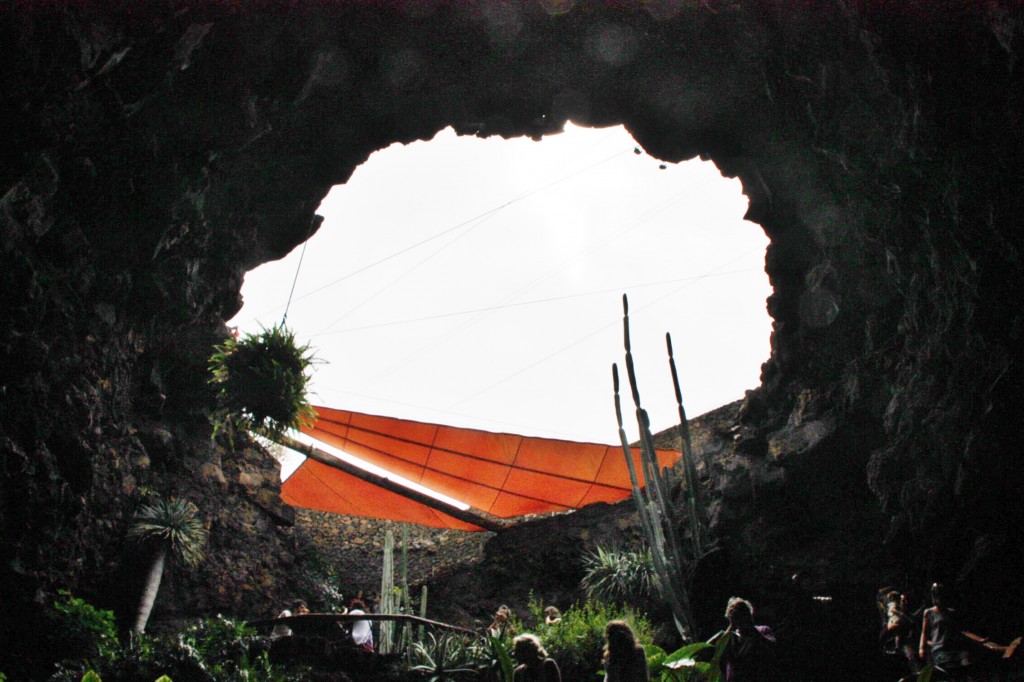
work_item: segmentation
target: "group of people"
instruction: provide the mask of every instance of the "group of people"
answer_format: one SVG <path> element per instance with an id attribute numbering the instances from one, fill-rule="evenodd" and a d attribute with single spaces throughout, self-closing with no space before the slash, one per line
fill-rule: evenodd
<path id="1" fill-rule="evenodd" d="M 722 671 L 722 678 L 727 682 L 744 682 L 765 679 L 763 672 L 772 666 L 770 660 L 775 639 L 771 629 L 764 625 L 754 625 L 754 606 L 747 600 L 733 596 L 728 602 L 725 614 L 728 626 L 708 640 L 713 645 L 723 641 L 724 648 L 719 661 Z M 629 624 L 622 620 L 611 620 L 605 627 L 603 652 L 604 682 L 649 682 L 650 676 L 646 653 Z M 558 663 L 548 655 L 537 635 L 529 633 L 514 635 L 509 622 L 510 610 L 504 604 L 498 611 L 488 631 L 492 636 L 513 636 L 513 657 L 518 665 L 514 670 L 514 682 L 562 682 Z M 547 607 L 544 611 L 545 625 L 553 625 L 562 619 L 556 607 Z"/>
<path id="2" fill-rule="evenodd" d="M 646 655 L 629 624 L 620 620 L 613 620 L 608 623 L 605 630 L 605 640 L 603 655 L 606 682 L 650 682 Z M 538 636 L 529 632 L 513 637 L 513 657 L 518 664 L 513 673 L 513 682 L 561 682 L 560 668 L 555 660 L 549 656 Z"/>
<path id="3" fill-rule="evenodd" d="M 919 631 L 915 627 L 917 621 L 909 611 L 907 595 L 890 588 L 879 589 L 877 601 L 882 618 L 881 640 L 887 651 L 904 656 L 910 677 L 915 677 L 926 663 L 932 665 L 935 670 L 952 680 L 970 682 L 974 673 L 985 667 L 977 658 L 985 658 L 989 663 L 999 659 L 1010 659 L 1014 657 L 1021 642 L 1020 636 L 1005 646 L 964 629 L 959 620 L 959 614 L 951 607 L 949 591 L 939 582 L 930 587 L 932 606 L 922 610 Z"/>
<path id="4" fill-rule="evenodd" d="M 356 620 L 351 622 L 351 626 L 347 629 L 342 623 L 338 623 L 338 627 L 342 630 L 344 636 L 352 642 L 355 646 L 372 653 L 374 649 L 373 629 L 369 620 Z M 371 611 L 360 596 L 352 599 L 347 607 L 342 607 L 340 615 L 364 615 Z M 285 609 L 278 614 L 277 618 L 281 619 L 310 614 L 308 607 L 304 600 L 296 600 L 290 607 Z M 286 623 L 276 623 L 271 633 L 271 640 L 274 641 L 293 636 L 293 629 Z"/>

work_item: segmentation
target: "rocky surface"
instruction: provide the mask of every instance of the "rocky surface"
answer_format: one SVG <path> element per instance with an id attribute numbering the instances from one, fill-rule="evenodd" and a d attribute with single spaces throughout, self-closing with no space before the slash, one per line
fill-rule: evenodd
<path id="1" fill-rule="evenodd" d="M 869 583 L 884 577 L 916 592 L 938 577 L 965 591 L 991 631 L 1019 628 L 1024 599 L 1015 577 L 1022 574 L 1018 387 L 1021 382 L 1022 77 L 1022 8 L 1011 0 L 795 3 L 754 0 L 623 2 L 310 2 L 25 2 L 0 7 L 0 117 L 5 123 L 0 180 L 0 591 L 8 613 L 34 610 L 61 586 L 123 609 L 127 519 L 149 494 L 181 494 L 198 500 L 211 525 L 211 561 L 194 572 L 175 571 L 154 615 L 222 610 L 260 614 L 302 587 L 291 567 L 309 554 L 306 539 L 274 497 L 276 462 L 239 436 L 211 441 L 206 360 L 238 305 L 243 272 L 287 252 L 319 228 L 318 201 L 375 150 L 453 127 L 462 134 L 541 137 L 572 120 L 584 126 L 625 125 L 648 154 L 673 162 L 701 155 L 742 181 L 754 219 L 772 239 L 765 266 L 771 280 L 772 352 L 758 389 L 708 437 L 705 467 L 716 529 L 727 541 L 730 576 L 771 576 L 809 565 L 815 582 L 858 603 Z M 4 630 L 5 641 L 21 641 L 28 627 Z M 860 618 L 852 605 L 838 619 Z"/>

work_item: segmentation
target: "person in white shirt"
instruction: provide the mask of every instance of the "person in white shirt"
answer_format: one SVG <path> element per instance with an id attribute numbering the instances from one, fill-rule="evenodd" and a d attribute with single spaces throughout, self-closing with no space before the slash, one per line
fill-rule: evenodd
<path id="1" fill-rule="evenodd" d="M 352 623 L 351 634 L 352 639 L 355 644 L 370 652 L 374 652 L 373 635 L 370 621 L 366 620 L 357 620 Z M 360 600 L 356 599 L 351 602 L 348 612 L 349 615 L 366 615 L 366 605 Z"/>

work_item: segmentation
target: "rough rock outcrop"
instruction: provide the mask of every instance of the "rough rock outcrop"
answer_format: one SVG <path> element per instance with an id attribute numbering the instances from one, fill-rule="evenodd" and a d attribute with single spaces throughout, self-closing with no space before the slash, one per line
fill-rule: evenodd
<path id="1" fill-rule="evenodd" d="M 165 606 L 263 611 L 294 586 L 274 581 L 298 542 L 270 494 L 275 462 L 243 441 L 210 443 L 206 357 L 238 306 L 243 272 L 287 252 L 319 227 L 314 208 L 332 185 L 344 182 L 369 153 L 393 143 L 429 138 L 448 125 L 462 134 L 541 137 L 571 120 L 590 127 L 623 123 L 648 153 L 670 162 L 701 155 L 742 180 L 753 220 L 772 238 L 765 267 L 771 280 L 772 355 L 730 429 L 732 449 L 723 461 L 717 520 L 734 541 L 737 562 L 754 567 L 849 554 L 851 545 L 871 546 L 884 561 L 879 572 L 915 587 L 941 577 L 972 593 L 992 621 L 1010 622 L 1022 611 L 1021 560 L 1017 388 L 1020 384 L 1022 156 L 1021 6 L 1009 0 L 797 3 L 754 0 L 623 2 L 317 2 L 37 3 L 24 0 L 0 8 L 0 116 L 5 122 L 0 171 L 0 595 L 19 609 L 65 585 L 106 604 L 116 600 L 126 520 L 148 491 L 200 496 L 211 520 L 213 548 L 223 567 L 177 577 Z M 763 514 L 749 515 L 755 472 L 771 472 Z M 848 566 L 819 565 L 825 582 L 848 580 Z"/>

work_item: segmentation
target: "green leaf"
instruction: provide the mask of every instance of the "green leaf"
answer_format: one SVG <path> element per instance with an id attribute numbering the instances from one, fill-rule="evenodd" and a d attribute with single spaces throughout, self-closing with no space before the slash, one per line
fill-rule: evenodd
<path id="1" fill-rule="evenodd" d="M 686 659 L 693 659 L 696 654 L 700 652 L 713 647 L 713 645 L 703 642 L 697 642 L 685 646 L 666 656 L 662 664 L 668 664 L 677 662 Z"/>
<path id="2" fill-rule="evenodd" d="M 85 673 L 81 681 L 82 682 L 102 682 L 102 681 L 98 674 L 91 670 Z"/>

